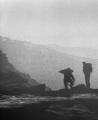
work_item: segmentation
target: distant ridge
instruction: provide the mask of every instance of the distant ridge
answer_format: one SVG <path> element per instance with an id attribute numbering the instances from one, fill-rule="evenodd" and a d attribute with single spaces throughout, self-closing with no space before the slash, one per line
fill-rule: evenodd
<path id="1" fill-rule="evenodd" d="M 98 49 L 97 48 L 93 48 L 81 47 L 76 47 L 78 46 L 74 47 L 67 47 L 56 45 L 49 45 L 49 47 L 54 49 L 60 52 L 61 52 L 71 55 L 75 57 L 86 58 L 84 59 L 98 60 Z M 96 58 L 95 56 L 96 54 Z"/>

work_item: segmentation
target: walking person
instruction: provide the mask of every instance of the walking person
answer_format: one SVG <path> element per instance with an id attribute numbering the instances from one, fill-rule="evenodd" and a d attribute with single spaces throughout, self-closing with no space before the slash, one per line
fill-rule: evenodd
<path id="1" fill-rule="evenodd" d="M 74 71 L 70 68 L 69 68 L 59 71 L 60 73 L 64 74 L 64 85 L 66 90 L 68 90 L 70 86 L 70 89 L 73 87 L 75 79 L 72 73 Z"/>

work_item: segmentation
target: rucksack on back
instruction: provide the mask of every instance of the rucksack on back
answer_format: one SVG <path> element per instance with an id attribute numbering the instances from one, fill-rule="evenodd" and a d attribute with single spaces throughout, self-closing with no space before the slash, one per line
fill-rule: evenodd
<path id="1" fill-rule="evenodd" d="M 86 63 L 83 67 L 83 71 L 86 72 L 92 72 L 92 64 L 90 63 Z"/>

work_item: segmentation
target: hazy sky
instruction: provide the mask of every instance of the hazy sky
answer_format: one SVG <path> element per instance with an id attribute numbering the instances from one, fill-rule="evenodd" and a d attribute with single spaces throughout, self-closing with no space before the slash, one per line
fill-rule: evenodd
<path id="1" fill-rule="evenodd" d="M 12 38 L 22 40 L 28 40 L 34 42 L 32 43 L 49 44 L 57 44 L 65 46 L 82 46 L 98 48 L 98 0 L 0 0 L 0 35 L 3 35 Z"/>

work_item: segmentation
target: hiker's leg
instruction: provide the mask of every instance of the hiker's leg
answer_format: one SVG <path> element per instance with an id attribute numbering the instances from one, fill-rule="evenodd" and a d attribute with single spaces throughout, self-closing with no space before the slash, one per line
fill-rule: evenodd
<path id="1" fill-rule="evenodd" d="M 90 74 L 86 75 L 85 74 L 85 79 L 87 88 L 89 89 L 90 87 Z"/>
<path id="2" fill-rule="evenodd" d="M 71 81 L 70 84 L 70 88 L 74 87 L 73 86 L 73 81 Z"/>
<path id="3" fill-rule="evenodd" d="M 87 85 L 89 89 L 90 87 L 90 73 L 87 77 Z"/>
<path id="4" fill-rule="evenodd" d="M 68 89 L 68 82 L 64 80 L 64 83 L 65 89 Z"/>

